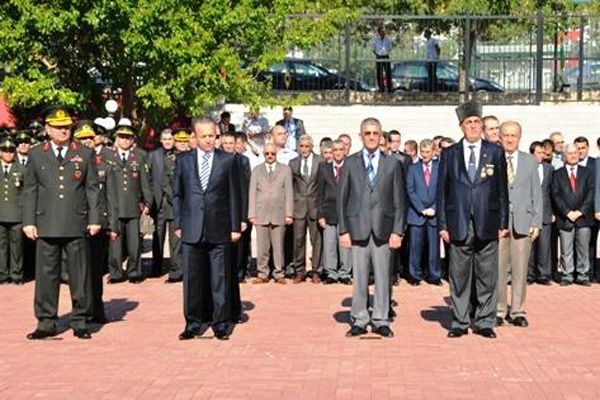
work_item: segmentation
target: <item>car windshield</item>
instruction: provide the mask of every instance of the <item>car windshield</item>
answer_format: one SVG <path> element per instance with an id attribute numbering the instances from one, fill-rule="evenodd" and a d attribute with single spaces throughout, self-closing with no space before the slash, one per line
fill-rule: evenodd
<path id="1" fill-rule="evenodd" d="M 320 68 L 314 65 L 307 63 L 294 63 L 294 67 L 296 74 L 311 77 L 324 77 L 328 75 L 328 73 Z"/>
<path id="2" fill-rule="evenodd" d="M 453 80 L 458 80 L 458 74 L 455 68 L 456 67 L 450 66 L 452 65 L 442 63 L 438 63 L 437 70 L 436 69 L 438 79 Z"/>
<path id="3" fill-rule="evenodd" d="M 282 62 L 284 63 L 278 63 L 274 64 L 269 67 L 269 72 L 274 73 L 286 73 L 288 72 L 288 68 L 286 63 Z"/>

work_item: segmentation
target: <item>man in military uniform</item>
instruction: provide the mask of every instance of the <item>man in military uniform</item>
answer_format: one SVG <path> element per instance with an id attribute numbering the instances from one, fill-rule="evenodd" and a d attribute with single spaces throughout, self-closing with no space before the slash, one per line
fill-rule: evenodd
<path id="1" fill-rule="evenodd" d="M 31 150 L 25 176 L 23 212 L 23 230 L 26 236 L 37 242 L 35 294 L 34 309 L 38 324 L 36 330 L 27 335 L 29 340 L 44 339 L 56 335 L 57 316 L 60 284 L 61 256 L 66 251 L 70 281 L 70 291 L 72 304 L 71 323 L 75 337 L 82 339 L 90 339 L 91 335 L 88 329 L 88 321 L 91 316 L 91 290 L 89 245 L 85 235 L 95 236 L 101 230 L 98 203 L 99 188 L 97 171 L 91 150 L 72 140 L 70 129 L 73 122 L 68 110 L 61 107 L 54 107 L 45 112 L 45 127 L 50 140 Z"/>
<path id="2" fill-rule="evenodd" d="M 17 150 L 17 162 L 24 167 L 27 165 L 28 160 L 28 156 L 31 146 L 31 136 L 28 131 L 19 131 L 15 138 L 15 143 L 17 147 L 16 152 Z"/>
<path id="3" fill-rule="evenodd" d="M 115 180 L 116 192 L 116 214 L 119 236 L 109 244 L 109 284 L 122 282 L 129 278 L 129 283 L 139 283 L 143 280 L 140 253 L 141 246 L 140 233 L 140 214 L 148 214 L 152 201 L 152 193 L 150 185 L 149 171 L 146 152 L 133 146 L 135 139 L 134 132 L 130 126 L 117 126 L 115 134 L 115 148 L 110 157 L 113 164 L 112 173 Z M 125 258 L 123 252 L 125 248 L 128 260 L 126 272 L 122 268 L 122 263 Z"/>
<path id="4" fill-rule="evenodd" d="M 97 235 L 90 237 L 91 270 L 92 308 L 91 322 L 107 323 L 103 301 L 103 278 L 108 250 L 108 236 L 113 240 L 118 236 L 117 222 L 114 217 L 116 210 L 116 189 L 114 178 L 111 173 L 113 162 L 109 160 L 110 150 L 103 148 L 96 154 L 95 145 L 96 127 L 90 120 L 81 120 L 73 127 L 73 136 L 85 146 L 94 150 L 94 163 L 97 169 L 100 192 L 98 200 L 98 209 L 102 231 Z"/>
<path id="5" fill-rule="evenodd" d="M 164 246 L 168 228 L 170 259 L 169 275 L 165 283 L 173 283 L 182 281 L 182 274 L 180 258 L 180 246 L 179 239 L 175 235 L 173 227 L 172 194 L 171 181 L 175 165 L 176 153 L 174 147 L 174 133 L 180 135 L 180 131 L 187 135 L 184 129 L 175 130 L 166 129 L 161 132 L 160 140 L 162 146 L 150 153 L 148 157 L 153 185 L 153 213 L 155 220 L 155 229 L 153 241 L 153 269 L 156 275 L 162 275 L 164 259 Z"/>
<path id="6" fill-rule="evenodd" d="M 15 159 L 16 145 L 10 138 L 4 138 L 0 144 L 0 158 L 2 170 L 2 195 L 0 195 L 0 284 L 11 282 L 18 285 L 23 284 L 23 261 L 22 257 L 23 247 L 22 220 L 22 210 L 21 193 L 23 185 L 24 167 L 17 163 Z"/>
<path id="7" fill-rule="evenodd" d="M 190 139 L 190 135 L 187 130 L 179 129 L 174 135 L 174 141 L 175 139 L 174 147 L 177 154 L 182 153 L 190 150 L 190 144 L 189 146 Z"/>

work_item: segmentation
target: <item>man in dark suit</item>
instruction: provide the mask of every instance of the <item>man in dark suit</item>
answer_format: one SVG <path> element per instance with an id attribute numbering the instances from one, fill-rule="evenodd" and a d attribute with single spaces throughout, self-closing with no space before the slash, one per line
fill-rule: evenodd
<path id="1" fill-rule="evenodd" d="M 553 171 L 552 165 L 544 161 L 545 155 L 544 147 L 542 142 L 536 141 L 531 144 L 530 148 L 530 152 L 538 164 L 538 173 L 541 184 L 543 213 L 542 211 L 542 228 L 539 236 L 537 240 L 533 242 L 529 259 L 528 274 L 528 283 L 536 282 L 542 285 L 550 285 L 552 277 L 551 244 L 553 213 L 551 195 L 551 186 Z"/>
<path id="2" fill-rule="evenodd" d="M 218 125 L 220 133 L 223 134 L 228 133 L 233 134 L 235 131 L 235 127 L 231 122 L 231 115 L 229 112 L 225 111 L 220 114 L 220 120 Z"/>
<path id="3" fill-rule="evenodd" d="M 299 156 L 291 161 L 289 165 L 293 175 L 294 199 L 294 220 L 293 224 L 294 236 L 294 264 L 295 274 L 294 283 L 304 282 L 306 275 L 306 233 L 309 232 L 312 246 L 312 283 L 320 283 L 321 255 L 321 234 L 317 220 L 318 195 L 317 188 L 323 162 L 321 157 L 313 152 L 313 142 L 311 136 L 305 135 L 299 138 Z"/>
<path id="4" fill-rule="evenodd" d="M 25 178 L 23 215 L 23 230 L 26 236 L 37 242 L 35 294 L 34 308 L 38 324 L 37 329 L 26 336 L 29 340 L 43 339 L 56 335 L 62 253 L 66 251 L 70 280 L 70 290 L 72 303 L 71 326 L 77 339 L 91 339 L 88 324 L 91 314 L 89 246 L 85 236 L 99 234 L 101 227 L 98 212 L 98 177 L 92 151 L 71 139 L 70 129 L 73 122 L 68 110 L 58 107 L 47 110 L 45 114 L 46 130 L 51 140 L 31 150 Z"/>
<path id="5" fill-rule="evenodd" d="M 320 226 L 323 231 L 323 251 L 322 258 L 326 276 L 325 283 L 330 284 L 337 282 L 348 285 L 351 284 L 351 274 L 352 270 L 351 257 L 351 253 L 349 249 L 340 247 L 338 243 L 338 228 L 337 200 L 338 192 L 337 187 L 341 176 L 341 172 L 345 159 L 345 146 L 343 142 L 338 139 L 333 142 L 333 162 L 323 165 L 318 185 L 318 221 Z"/>
<path id="6" fill-rule="evenodd" d="M 173 180 L 173 205 L 175 230 L 182 242 L 183 292 L 184 301 L 185 329 L 179 336 L 179 340 L 190 340 L 200 335 L 202 323 L 210 320 L 216 338 L 222 340 L 228 339 L 231 318 L 229 304 L 231 271 L 230 256 L 231 243 L 239 240 L 241 236 L 241 222 L 240 189 L 238 177 L 239 171 L 234 154 L 228 154 L 214 148 L 216 139 L 216 125 L 210 118 L 195 118 L 192 125 L 198 144 L 198 149 L 181 154 L 177 159 Z M 205 315 L 207 309 L 212 309 L 212 317 Z"/>
<path id="7" fill-rule="evenodd" d="M 595 185 L 596 177 L 596 158 L 589 156 L 589 142 L 587 138 L 583 136 L 580 136 L 574 139 L 574 143 L 578 150 L 579 158 L 579 165 L 587 168 L 592 174 L 592 180 Z M 594 223 L 591 229 L 589 251 L 589 278 L 591 282 L 595 281 L 597 277 L 596 266 L 596 247 L 598 235 L 598 224 Z"/>
<path id="8" fill-rule="evenodd" d="M 441 238 L 450 244 L 450 266 L 449 278 L 453 317 L 452 326 L 447 337 L 455 338 L 467 334 L 471 323 L 475 333 L 487 338 L 495 338 L 496 308 L 496 288 L 498 273 L 498 239 L 507 235 L 508 219 L 508 200 L 506 162 L 502 148 L 481 139 L 483 125 L 481 115 L 481 105 L 473 100 L 458 106 L 456 111 L 460 127 L 464 136 L 462 140 L 442 151 L 439 170 L 437 194 L 437 204 L 438 226 Z M 471 294 L 474 290 L 476 294 L 477 304 L 472 321 L 469 311 Z"/>
<path id="9" fill-rule="evenodd" d="M 16 156 L 16 144 L 8 137 L 0 141 L 0 160 L 3 185 L 2 196 L 0 196 L 0 284 L 11 283 L 22 286 L 24 277 L 23 272 L 23 243 L 22 220 L 22 193 L 24 176 L 26 167 L 18 163 Z"/>
<path id="10" fill-rule="evenodd" d="M 412 285 L 418 285 L 423 278 L 421 263 L 422 252 L 426 242 L 428 272 L 426 278 L 429 283 L 441 286 L 441 271 L 439 255 L 439 239 L 437 229 L 436 206 L 436 196 L 439 162 L 432 160 L 434 143 L 431 139 L 425 139 L 420 143 L 421 160 L 411 166 L 408 171 L 406 187 L 410 205 L 407 215 L 407 222 L 410 228 L 410 276 Z"/>
<path id="11" fill-rule="evenodd" d="M 184 131 L 187 135 L 187 129 L 178 129 L 174 132 L 169 129 L 165 129 L 161 133 L 160 139 L 161 147 L 152 151 L 148 155 L 148 162 L 151 174 L 153 199 L 151 211 L 155 221 L 155 229 L 153 237 L 153 276 L 161 276 L 164 272 L 164 247 L 166 238 L 168 233 L 170 260 L 169 273 L 165 283 L 181 282 L 182 276 L 180 257 L 180 248 L 179 239 L 174 235 L 171 190 L 171 180 L 175 165 L 176 153 L 174 147 L 174 134 Z"/>
<path id="12" fill-rule="evenodd" d="M 298 145 L 300 137 L 307 134 L 306 133 L 303 121 L 300 119 L 293 117 L 293 110 L 291 106 L 286 106 L 283 110 L 283 119 L 276 122 L 276 124 L 284 127 L 287 133 L 287 141 L 286 146 L 289 150 L 294 151 L 299 151 Z"/>
<path id="13" fill-rule="evenodd" d="M 594 226 L 594 185 L 592 172 L 586 167 L 578 165 L 579 159 L 578 149 L 575 145 L 570 144 L 565 147 L 565 165 L 554 172 L 552 184 L 552 198 L 559 231 L 561 255 L 562 275 L 561 286 L 569 286 L 573 281 L 584 286 L 590 286 L 589 275 L 589 244 L 592 226 Z"/>
<path id="14" fill-rule="evenodd" d="M 150 185 L 149 167 L 147 161 L 147 155 L 145 151 L 133 146 L 135 135 L 131 126 L 118 126 L 115 131 L 115 149 L 110 160 L 113 164 L 112 172 L 116 187 L 117 201 L 117 212 L 119 236 L 110 243 L 109 254 L 109 284 L 122 282 L 128 278 L 130 283 L 140 283 L 143 279 L 140 254 L 141 248 L 140 225 L 140 215 L 148 213 L 152 204 L 152 191 Z M 127 260 L 127 268 L 125 273 L 122 268 L 124 257 L 123 250 L 126 250 Z"/>
<path id="15" fill-rule="evenodd" d="M 345 248 L 351 248 L 353 265 L 353 289 L 351 319 L 353 325 L 346 335 L 352 337 L 365 334 L 367 325 L 372 324 L 374 333 L 386 337 L 392 337 L 393 333 L 389 326 L 390 296 L 390 250 L 401 246 L 405 225 L 406 199 L 402 166 L 395 157 L 387 156 L 379 150 L 379 143 L 382 132 L 381 123 L 373 117 L 363 120 L 360 127 L 363 149 L 347 158 L 343 167 L 338 189 L 338 224 L 340 245 Z M 375 289 L 372 316 L 368 312 L 369 288 L 369 274 L 372 266 L 375 283 Z"/>

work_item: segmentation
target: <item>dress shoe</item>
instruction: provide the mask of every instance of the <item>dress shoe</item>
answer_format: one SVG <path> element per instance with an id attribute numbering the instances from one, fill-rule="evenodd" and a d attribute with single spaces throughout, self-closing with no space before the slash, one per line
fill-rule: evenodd
<path id="1" fill-rule="evenodd" d="M 517 317 L 512 320 L 512 324 L 515 326 L 522 327 L 528 327 L 528 322 L 526 318 L 522 316 L 518 316 L 520 317 Z"/>
<path id="2" fill-rule="evenodd" d="M 393 308 L 390 307 L 388 314 L 388 319 L 391 321 L 393 321 L 395 318 L 397 314 L 396 313 L 393 309 Z"/>
<path id="3" fill-rule="evenodd" d="M 277 278 L 275 279 L 275 283 L 284 285 L 288 283 L 287 282 L 285 278 L 281 277 L 282 278 Z"/>
<path id="4" fill-rule="evenodd" d="M 430 280 L 428 283 L 432 285 L 438 286 L 442 286 L 443 285 L 441 279 L 432 279 L 434 280 Z"/>
<path id="5" fill-rule="evenodd" d="M 336 283 L 337 281 L 336 279 L 329 277 L 325 279 L 324 284 L 329 285 Z"/>
<path id="6" fill-rule="evenodd" d="M 12 282 L 8 279 L 2 279 L 4 280 L 0 280 L 0 285 L 4 285 L 9 284 Z"/>
<path id="7" fill-rule="evenodd" d="M 57 334 L 55 330 L 48 331 L 37 329 L 36 330 L 28 334 L 27 334 L 26 338 L 30 340 L 42 340 L 51 337 L 56 336 L 56 333 Z"/>
<path id="8" fill-rule="evenodd" d="M 560 282 L 560 286 L 567 287 L 565 286 L 569 286 L 573 283 L 572 282 L 567 280 L 563 280 Z"/>
<path id="9" fill-rule="evenodd" d="M 394 337 L 394 334 L 390 327 L 383 325 L 385 326 L 376 327 L 372 332 L 386 338 L 390 338 Z"/>
<path id="10" fill-rule="evenodd" d="M 458 338 L 464 335 L 466 335 L 468 334 L 468 330 L 466 327 L 465 329 L 459 328 L 451 328 L 447 335 L 448 338 Z"/>
<path id="11" fill-rule="evenodd" d="M 394 277 L 392 282 L 393 286 L 398 286 L 400 283 L 400 279 L 398 277 Z"/>
<path id="12" fill-rule="evenodd" d="M 258 278 L 254 278 L 252 282 L 254 284 L 263 284 L 268 283 L 268 279 L 266 278 L 256 277 Z"/>
<path id="13" fill-rule="evenodd" d="M 78 338 L 81 339 L 91 339 L 92 337 L 88 329 L 76 329 L 73 331 L 73 335 Z"/>
<path id="14" fill-rule="evenodd" d="M 578 281 L 577 283 L 578 285 L 587 287 L 591 286 L 591 284 L 589 280 L 584 280 L 582 281 Z"/>
<path id="15" fill-rule="evenodd" d="M 316 274 L 313 274 L 311 280 L 312 278 L 312 283 L 317 284 L 321 283 L 321 280 L 318 274 L 314 273 Z"/>
<path id="16" fill-rule="evenodd" d="M 527 284 L 530 285 L 536 282 L 536 279 L 534 278 L 527 278 Z"/>
<path id="17" fill-rule="evenodd" d="M 295 284 L 298 284 L 304 282 L 305 282 L 305 276 L 302 274 L 298 274 L 300 275 L 296 275 L 293 279 L 293 283 Z"/>
<path id="18" fill-rule="evenodd" d="M 134 284 L 138 284 L 142 283 L 143 279 L 144 278 L 139 277 L 135 277 L 133 278 L 129 278 L 129 283 Z"/>
<path id="19" fill-rule="evenodd" d="M 351 278 L 343 278 L 339 279 L 339 281 L 341 284 L 348 285 L 352 285 L 352 281 Z"/>
<path id="20" fill-rule="evenodd" d="M 175 283 L 182 282 L 182 278 L 172 278 L 170 277 L 166 279 L 164 283 L 167 284 L 171 284 Z"/>
<path id="21" fill-rule="evenodd" d="M 481 336 L 485 338 L 495 338 L 497 337 L 493 329 L 491 328 L 476 328 L 475 330 L 474 328 L 474 333 Z"/>
<path id="22" fill-rule="evenodd" d="M 504 319 L 502 317 L 498 317 L 497 315 L 496 320 L 496 326 L 499 327 L 497 326 L 502 326 L 504 322 Z"/>
<path id="23" fill-rule="evenodd" d="M 346 333 L 346 337 L 355 337 L 360 336 L 367 333 L 367 329 L 356 325 L 353 325 L 350 330 L 349 329 Z"/>
<path id="24" fill-rule="evenodd" d="M 126 279 L 125 277 L 119 278 L 115 278 L 109 277 L 107 281 L 107 284 L 115 284 L 122 283 L 126 281 Z"/>
<path id="25" fill-rule="evenodd" d="M 229 335 L 226 329 L 215 329 L 214 334 L 215 338 L 219 340 L 227 340 L 229 339 Z"/>
<path id="26" fill-rule="evenodd" d="M 102 325 L 107 324 L 111 322 L 108 318 L 104 317 L 95 317 L 91 319 L 90 318 L 90 322 L 100 324 Z"/>
<path id="27" fill-rule="evenodd" d="M 200 331 L 198 330 L 187 330 L 188 329 L 185 330 L 179 334 L 178 339 L 181 340 L 189 340 L 193 339 L 198 336 L 200 336 Z"/>
<path id="28" fill-rule="evenodd" d="M 412 279 L 414 280 L 410 280 L 410 285 L 413 286 L 419 286 L 420 284 L 420 280 Z"/>
<path id="29" fill-rule="evenodd" d="M 24 283 L 23 279 L 13 279 L 12 282 L 15 285 L 24 285 Z"/>
<path id="30" fill-rule="evenodd" d="M 548 278 L 538 278 L 536 281 L 537 284 L 542 285 L 548 286 L 551 285 L 551 280 Z"/>

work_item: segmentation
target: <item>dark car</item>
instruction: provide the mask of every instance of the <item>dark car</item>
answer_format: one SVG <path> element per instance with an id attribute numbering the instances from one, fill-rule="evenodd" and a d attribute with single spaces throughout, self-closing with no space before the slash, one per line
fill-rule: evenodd
<path id="1" fill-rule="evenodd" d="M 394 63 L 392 69 L 392 84 L 395 91 L 419 91 L 426 92 L 431 91 L 431 86 L 428 79 L 428 69 L 426 61 L 406 61 Z M 438 62 L 436 70 L 438 92 L 457 92 L 459 89 L 459 74 L 456 66 L 446 62 Z M 469 90 L 473 92 L 481 91 L 497 93 L 504 92 L 502 86 L 497 83 L 487 79 L 470 77 Z"/>
<path id="2" fill-rule="evenodd" d="M 269 67 L 267 71 L 262 72 L 257 75 L 257 79 L 262 81 L 271 80 L 273 89 L 278 90 L 303 91 L 334 90 L 343 90 L 346 85 L 346 78 L 338 74 L 334 73 L 319 65 L 311 61 L 303 59 L 285 59 L 283 62 L 274 64 Z M 371 91 L 370 87 L 362 82 L 350 79 L 348 82 L 350 90 L 363 91 Z"/>

